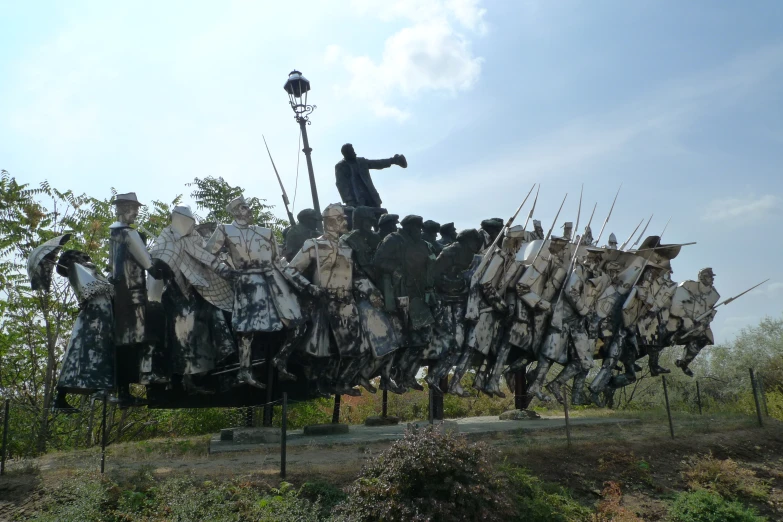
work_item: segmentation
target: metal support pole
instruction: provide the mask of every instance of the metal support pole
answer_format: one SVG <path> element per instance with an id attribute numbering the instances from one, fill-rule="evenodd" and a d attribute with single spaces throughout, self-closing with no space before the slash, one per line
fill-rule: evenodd
<path id="1" fill-rule="evenodd" d="M 313 208 L 316 213 L 320 215 L 320 207 L 311 156 L 312 150 L 310 146 L 306 129 L 307 125 L 307 120 L 299 116 L 297 120 L 300 126 L 303 144 L 303 152 L 305 153 L 313 202 Z"/>
<path id="2" fill-rule="evenodd" d="M 337 394 L 339 395 L 335 395 L 333 412 L 332 421 L 333 424 L 339 424 L 340 415 L 341 395 Z"/>
<path id="3" fill-rule="evenodd" d="M 429 424 L 432 425 L 434 420 L 434 397 L 435 391 L 433 387 L 429 387 L 428 392 L 429 397 L 428 420 Z"/>
<path id="4" fill-rule="evenodd" d="M 570 427 L 569 406 L 568 408 L 569 400 L 568 388 L 565 385 L 562 390 L 564 397 L 563 405 L 564 403 L 565 425 L 567 439 L 567 446 L 570 450 L 571 446 L 571 434 Z"/>
<path id="5" fill-rule="evenodd" d="M 666 377 L 661 375 L 662 379 L 663 387 L 664 392 L 665 402 L 670 430 L 671 438 L 674 439 L 674 432 L 672 419 L 671 414 L 666 381 Z"/>
<path id="6" fill-rule="evenodd" d="M 2 447 L 0 451 L 0 475 L 3 475 L 5 471 L 5 467 L 7 452 L 7 440 L 9 428 L 9 421 L 10 399 L 5 399 L 4 404 L 3 424 L 3 428 Z"/>
<path id="7" fill-rule="evenodd" d="M 268 343 L 265 348 L 266 356 L 267 379 L 266 380 L 266 398 L 263 413 L 263 427 L 271 427 L 273 418 L 273 392 L 275 371 L 272 362 L 274 355 L 272 351 L 272 344 Z"/>
<path id="8" fill-rule="evenodd" d="M 755 373 L 753 368 L 749 368 L 749 370 L 751 381 L 752 389 L 757 415 L 759 426 L 763 428 L 763 421 L 761 409 L 756 383 Z"/>
<path id="9" fill-rule="evenodd" d="M 382 416 L 383 418 L 387 417 L 388 411 L 388 391 L 384 389 L 382 392 Z"/>
<path id="10" fill-rule="evenodd" d="M 515 409 L 520 410 L 525 410 L 529 403 L 527 394 L 526 368 L 523 368 L 515 373 L 514 382 L 514 397 Z"/>
<path id="11" fill-rule="evenodd" d="M 439 398 L 437 414 L 436 418 L 439 420 L 444 420 L 445 416 L 445 403 L 444 405 L 445 397 L 444 390 L 448 390 L 448 376 L 445 376 L 440 379 L 439 386 L 440 390 L 439 394 Z"/>
<path id="12" fill-rule="evenodd" d="M 280 474 L 281 478 L 286 478 L 286 461 L 287 427 L 287 392 L 283 392 L 282 397 L 282 408 L 281 431 L 281 468 Z"/>
<path id="13" fill-rule="evenodd" d="M 702 412 L 702 405 L 700 391 L 700 386 L 699 381 L 696 381 L 697 401 L 699 413 L 701 416 Z"/>
<path id="14" fill-rule="evenodd" d="M 101 452 L 100 471 L 102 475 L 105 470 L 105 450 L 106 446 L 107 418 L 107 394 L 105 391 L 103 397 L 102 412 L 101 435 Z"/>

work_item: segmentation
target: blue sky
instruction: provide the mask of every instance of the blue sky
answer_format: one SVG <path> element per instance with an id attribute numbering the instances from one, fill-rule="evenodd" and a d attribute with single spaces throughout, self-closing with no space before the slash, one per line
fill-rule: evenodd
<path id="1" fill-rule="evenodd" d="M 671 216 L 665 241 L 698 241 L 674 260 L 675 280 L 694 278 L 699 268 L 712 265 L 717 275 L 716 286 L 725 298 L 769 276 L 773 281 L 720 311 L 713 326 L 718 341 L 726 340 L 763 316 L 783 313 L 783 280 L 779 277 L 781 201 L 783 186 L 783 3 L 776 1 L 737 2 L 591 1 L 363 0 L 336 2 L 24 2 L 0 1 L 0 166 L 21 180 L 35 184 L 47 179 L 55 186 L 106 197 L 111 189 L 136 192 L 142 201 L 173 199 L 194 176 L 218 175 L 277 206 L 280 195 L 260 137 L 265 134 L 292 199 L 296 183 L 298 130 L 282 87 L 290 69 L 299 68 L 313 82 L 310 102 L 318 105 L 308 129 L 321 204 L 338 201 L 333 172 L 342 142 L 352 142 L 360 156 L 378 158 L 404 152 L 410 168 L 379 171 L 374 178 L 388 209 L 401 215 L 412 213 L 465 228 L 493 216 L 508 217 L 534 182 L 542 184 L 537 216 L 548 227 L 565 192 L 569 194 L 560 221 L 575 220 L 580 186 L 584 183 L 584 208 L 599 202 L 595 220 L 603 222 L 619 183 L 624 185 L 608 228 L 622 241 L 643 217 L 655 213 L 649 232 L 658 232 Z M 303 156 L 295 208 L 305 208 L 311 202 Z"/>

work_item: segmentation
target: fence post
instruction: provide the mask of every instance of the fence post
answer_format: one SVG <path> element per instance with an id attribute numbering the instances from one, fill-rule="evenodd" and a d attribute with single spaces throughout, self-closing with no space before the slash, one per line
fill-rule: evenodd
<path id="1" fill-rule="evenodd" d="M 335 395 L 332 422 L 334 424 L 339 424 L 340 415 L 341 395 L 337 394 Z"/>
<path id="2" fill-rule="evenodd" d="M 388 412 L 388 392 L 385 388 L 382 392 L 382 417 L 386 419 Z"/>
<path id="3" fill-rule="evenodd" d="M 281 431 L 281 468 L 280 474 L 281 478 L 286 478 L 286 461 L 287 427 L 287 392 L 283 392 L 282 397 L 282 408 Z"/>
<path id="4" fill-rule="evenodd" d="M 701 416 L 702 412 L 702 405 L 700 393 L 700 384 L 698 380 L 696 381 L 697 401 L 699 413 Z"/>
<path id="5" fill-rule="evenodd" d="M 763 413 L 765 417 L 769 417 L 768 409 L 765 392 L 763 380 L 763 376 L 757 376 L 757 381 L 759 389 L 759 393 L 761 398 L 761 404 L 763 409 Z"/>
<path id="6" fill-rule="evenodd" d="M 667 387 L 665 374 L 661 376 L 662 380 L 665 400 L 665 404 L 667 412 L 671 438 L 674 439 L 674 432 L 672 419 L 671 414 Z"/>
<path id="7" fill-rule="evenodd" d="M 565 426 L 567 438 L 567 446 L 570 450 L 571 446 L 571 437 L 570 424 L 569 409 L 568 405 L 569 401 L 568 389 L 567 386 L 563 386 L 562 393 L 563 391 L 563 399 L 565 419 Z"/>
<path id="8" fill-rule="evenodd" d="M 100 471 L 102 475 L 105 470 L 105 456 L 107 424 L 107 393 L 105 390 L 103 396 L 102 413 L 101 436 L 101 452 Z"/>
<path id="9" fill-rule="evenodd" d="M 755 374 L 753 368 L 749 368 L 753 395 L 756 409 L 759 426 L 763 428 L 763 422 L 761 408 L 757 391 L 756 381 Z"/>
<path id="10" fill-rule="evenodd" d="M 266 344 L 265 349 L 267 376 L 266 383 L 266 398 L 263 413 L 263 427 L 271 427 L 273 418 L 273 392 L 275 372 L 273 363 L 272 362 L 274 355 L 271 342 Z"/>
<path id="11" fill-rule="evenodd" d="M 3 475 L 5 471 L 5 467 L 7 451 L 7 441 L 9 426 L 9 421 L 10 399 L 5 399 L 4 404 L 3 424 L 3 428 L 2 447 L 0 451 L 0 475 Z"/>

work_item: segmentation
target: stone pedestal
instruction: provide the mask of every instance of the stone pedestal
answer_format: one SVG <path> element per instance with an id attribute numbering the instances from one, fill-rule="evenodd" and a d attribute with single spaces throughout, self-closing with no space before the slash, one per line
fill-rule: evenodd
<path id="1" fill-rule="evenodd" d="M 330 424 L 322 424 L 305 426 L 303 431 L 305 436 L 317 436 L 326 435 L 347 434 L 349 431 L 349 426 L 345 424 L 328 423 Z"/>
<path id="2" fill-rule="evenodd" d="M 533 420 L 541 418 L 539 414 L 531 410 L 515 409 L 517 410 L 510 410 L 502 413 L 499 417 L 500 420 Z"/>
<path id="3" fill-rule="evenodd" d="M 369 416 L 365 421 L 365 425 L 369 427 L 378 426 L 383 426 L 396 425 L 400 423 L 400 418 L 395 416 L 385 416 L 387 417 L 379 416 Z"/>
<path id="4" fill-rule="evenodd" d="M 249 444 L 276 443 L 280 442 L 281 436 L 280 428 L 273 428 L 253 427 L 251 428 L 232 428 L 222 429 L 220 433 L 220 442 L 232 442 L 235 444 Z"/>

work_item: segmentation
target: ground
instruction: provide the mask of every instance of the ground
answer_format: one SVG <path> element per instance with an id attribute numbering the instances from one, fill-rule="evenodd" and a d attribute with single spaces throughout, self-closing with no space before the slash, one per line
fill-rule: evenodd
<path id="1" fill-rule="evenodd" d="M 498 466 L 508 463 L 525 467 L 542 480 L 568 487 L 581 503 L 591 507 L 597 504 L 608 481 L 618 483 L 623 494 L 621 504 L 644 520 L 664 520 L 673 494 L 687 489 L 687 480 L 682 473 L 688 457 L 710 454 L 719 459 L 730 458 L 770 485 L 769 495 L 764 500 L 742 499 L 771 520 L 783 520 L 783 424 L 769 419 L 764 428 L 759 428 L 754 418 L 732 415 L 706 415 L 675 414 L 675 438 L 671 439 L 665 414 L 585 410 L 571 413 L 576 417 L 601 415 L 605 418 L 636 418 L 641 422 L 573 426 L 570 450 L 563 429 L 496 433 L 483 437 L 474 433 L 469 437 L 483 439 L 495 449 Z M 106 470 L 110 477 L 119 478 L 145 468 L 162 477 L 188 473 L 215 480 L 247 476 L 273 485 L 279 481 L 279 447 L 272 446 L 234 453 L 207 453 L 208 436 L 194 439 L 161 440 L 124 444 L 108 448 Z M 97 469 L 100 465 L 100 449 L 48 454 L 34 461 L 11 465 L 7 476 L 0 478 L 0 521 L 32 513 L 46 489 L 65 480 L 78 468 Z M 297 484 L 320 479 L 336 485 L 347 485 L 355 479 L 363 463 L 385 449 L 391 443 L 361 441 L 353 444 L 330 444 L 292 445 L 288 448 L 287 481 Z"/>

